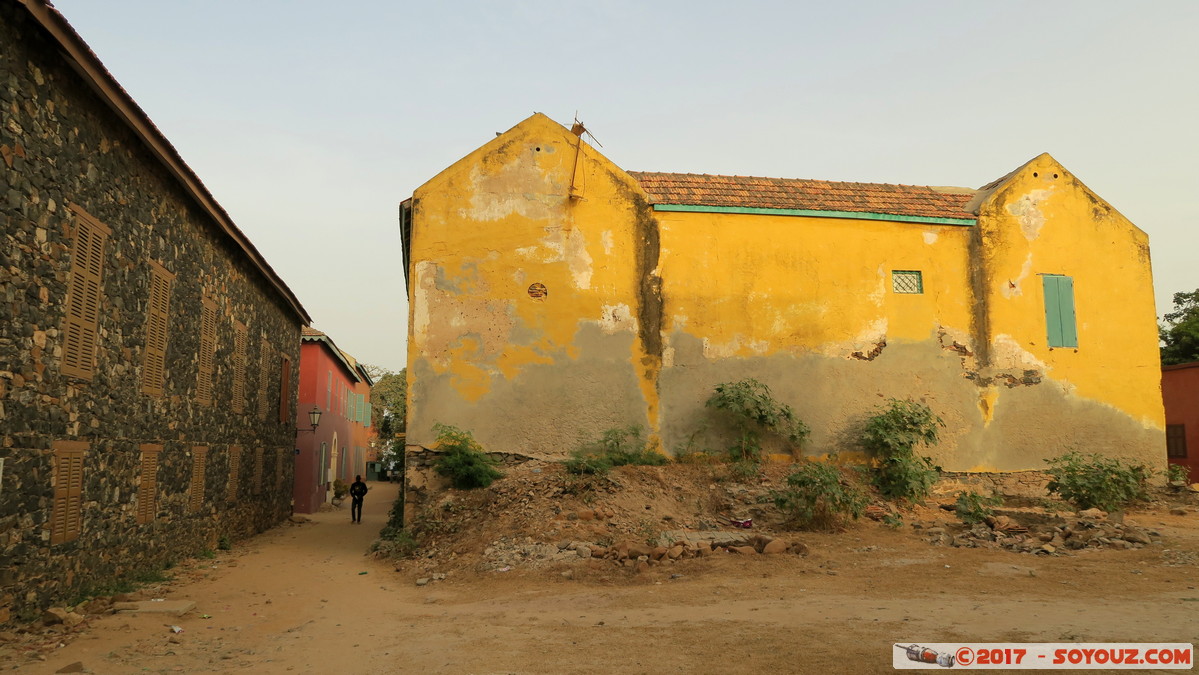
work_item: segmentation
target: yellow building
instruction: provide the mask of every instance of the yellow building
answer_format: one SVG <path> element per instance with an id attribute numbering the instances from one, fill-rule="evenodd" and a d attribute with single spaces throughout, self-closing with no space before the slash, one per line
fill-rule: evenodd
<path id="1" fill-rule="evenodd" d="M 606 429 L 640 424 L 667 454 L 684 447 L 724 447 L 705 403 L 716 384 L 751 377 L 764 382 L 813 429 L 803 453 L 852 452 L 853 429 L 888 397 L 923 400 L 948 423 L 933 458 L 948 471 L 1012 471 L 1044 468 L 1043 459 L 1072 449 L 1123 456 L 1157 467 L 1164 463 L 1160 365 L 1147 236 L 1045 153 L 982 189 L 953 188 L 623 171 L 555 121 L 537 113 L 462 159 L 422 186 L 400 208 L 410 307 L 408 448 L 433 447 L 435 422 L 470 430 L 488 450 L 557 459 Z"/>

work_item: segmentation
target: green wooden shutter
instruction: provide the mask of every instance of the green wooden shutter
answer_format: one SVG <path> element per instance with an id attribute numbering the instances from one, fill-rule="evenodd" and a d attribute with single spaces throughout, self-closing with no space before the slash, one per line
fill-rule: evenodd
<path id="1" fill-rule="evenodd" d="M 1073 348 L 1078 346 L 1074 298 L 1073 281 L 1071 277 L 1059 275 L 1043 275 L 1043 282 L 1048 343 L 1050 347 L 1068 347 Z"/>

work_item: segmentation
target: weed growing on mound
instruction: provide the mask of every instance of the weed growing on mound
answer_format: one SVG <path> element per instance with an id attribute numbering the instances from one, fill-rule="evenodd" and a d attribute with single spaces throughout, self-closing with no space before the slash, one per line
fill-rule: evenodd
<path id="1" fill-rule="evenodd" d="M 786 514 L 793 524 L 800 527 L 827 530 L 838 530 L 843 528 L 849 518 L 856 519 L 861 516 L 869 502 L 868 496 L 858 485 L 845 479 L 836 465 L 814 462 L 806 462 L 786 478 L 787 488 L 770 493 L 775 505 Z"/>
<path id="2" fill-rule="evenodd" d="M 1053 478 L 1047 485 L 1048 490 L 1081 509 L 1098 508 L 1108 511 L 1118 510 L 1133 501 L 1147 499 L 1146 482 L 1152 472 L 1146 466 L 1126 464 L 1122 459 L 1104 457 L 1098 454 L 1085 455 L 1077 452 L 1071 452 L 1045 461 L 1050 467 L 1045 471 Z"/>
<path id="3" fill-rule="evenodd" d="M 738 444 L 729 448 L 730 458 L 734 461 L 760 461 L 762 453 L 760 432 L 765 431 L 781 435 L 794 444 L 799 444 L 809 435 L 810 430 L 795 414 L 791 407 L 774 399 L 768 386 L 752 378 L 735 382 L 718 384 L 715 388 L 714 393 L 705 403 L 706 407 L 724 411 L 736 428 L 740 436 Z"/>
<path id="4" fill-rule="evenodd" d="M 1189 478 L 1190 469 L 1185 466 L 1177 464 L 1168 464 L 1166 473 L 1168 482 L 1175 483 L 1180 482 L 1184 483 L 1188 482 Z"/>
<path id="5" fill-rule="evenodd" d="M 964 491 L 958 493 L 955 505 L 955 513 L 962 522 L 968 525 L 972 525 L 983 522 L 993 515 L 993 507 L 1001 505 L 1002 501 L 998 496 L 984 496 L 972 491 Z"/>
<path id="6" fill-rule="evenodd" d="M 863 446 L 879 460 L 875 473 L 875 484 L 884 496 L 893 499 L 920 500 L 928 495 L 939 474 L 939 469 L 929 457 L 916 455 L 915 450 L 918 445 L 934 445 L 939 439 L 938 429 L 946 425 L 927 405 L 909 400 L 890 399 L 877 414 L 867 420 L 861 440 Z"/>
<path id="7" fill-rule="evenodd" d="M 572 452 L 572 457 L 564 462 L 566 470 L 573 474 L 604 475 L 615 466 L 634 465 L 663 465 L 669 461 L 666 457 L 646 446 L 641 427 L 632 426 L 622 429 L 609 429 L 603 432 L 599 440 L 588 443 Z"/>
<path id="8" fill-rule="evenodd" d="M 450 479 L 453 486 L 459 489 L 470 489 L 488 487 L 495 480 L 504 475 L 494 467 L 499 462 L 488 456 L 474 439 L 471 433 L 448 425 L 436 424 L 432 429 L 437 435 L 438 452 L 442 453 L 436 462 L 435 469 L 441 475 Z"/>

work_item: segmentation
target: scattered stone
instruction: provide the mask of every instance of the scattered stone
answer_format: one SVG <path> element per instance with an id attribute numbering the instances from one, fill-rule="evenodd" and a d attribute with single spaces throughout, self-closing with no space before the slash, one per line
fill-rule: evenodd
<path id="1" fill-rule="evenodd" d="M 1187 509 L 1179 507 L 1180 508 L 1174 508 L 1170 509 L 1170 515 L 1183 516 L 1189 513 Z"/>
<path id="2" fill-rule="evenodd" d="M 115 612 L 126 612 L 142 614 L 154 613 L 169 614 L 176 616 L 181 616 L 195 608 L 196 603 L 192 601 L 181 600 L 175 601 L 151 601 L 121 602 L 114 603 L 112 607 Z"/>
<path id="3" fill-rule="evenodd" d="M 80 673 L 84 672 L 84 667 L 82 661 L 77 661 L 54 671 L 57 673 Z"/>
<path id="4" fill-rule="evenodd" d="M 426 586 L 430 582 L 430 578 L 418 578 L 415 582 L 416 586 Z"/>
<path id="5" fill-rule="evenodd" d="M 731 553 L 735 553 L 743 555 L 757 555 L 758 553 L 754 547 L 750 546 L 732 546 L 727 548 Z"/>
<path id="6" fill-rule="evenodd" d="M 777 554 L 786 553 L 790 547 L 786 541 L 775 539 L 766 544 L 762 549 L 762 554 Z"/>
<path id="7" fill-rule="evenodd" d="M 1130 542 L 1144 544 L 1149 544 L 1153 542 L 1149 535 L 1145 531 L 1135 527 L 1129 527 L 1125 529 L 1123 539 Z"/>
<path id="8" fill-rule="evenodd" d="M 1106 519 L 1109 513 L 1097 508 L 1091 508 L 1079 512 L 1079 517 L 1097 520 Z"/>

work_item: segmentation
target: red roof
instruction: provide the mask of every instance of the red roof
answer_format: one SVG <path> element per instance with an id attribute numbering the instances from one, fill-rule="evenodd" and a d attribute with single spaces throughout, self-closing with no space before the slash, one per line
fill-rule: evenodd
<path id="1" fill-rule="evenodd" d="M 849 212 L 887 214 L 891 215 L 975 220 L 976 216 L 964 209 L 976 191 L 966 188 L 958 188 L 757 177 L 641 172 L 629 172 L 648 194 L 653 204 Z"/>

